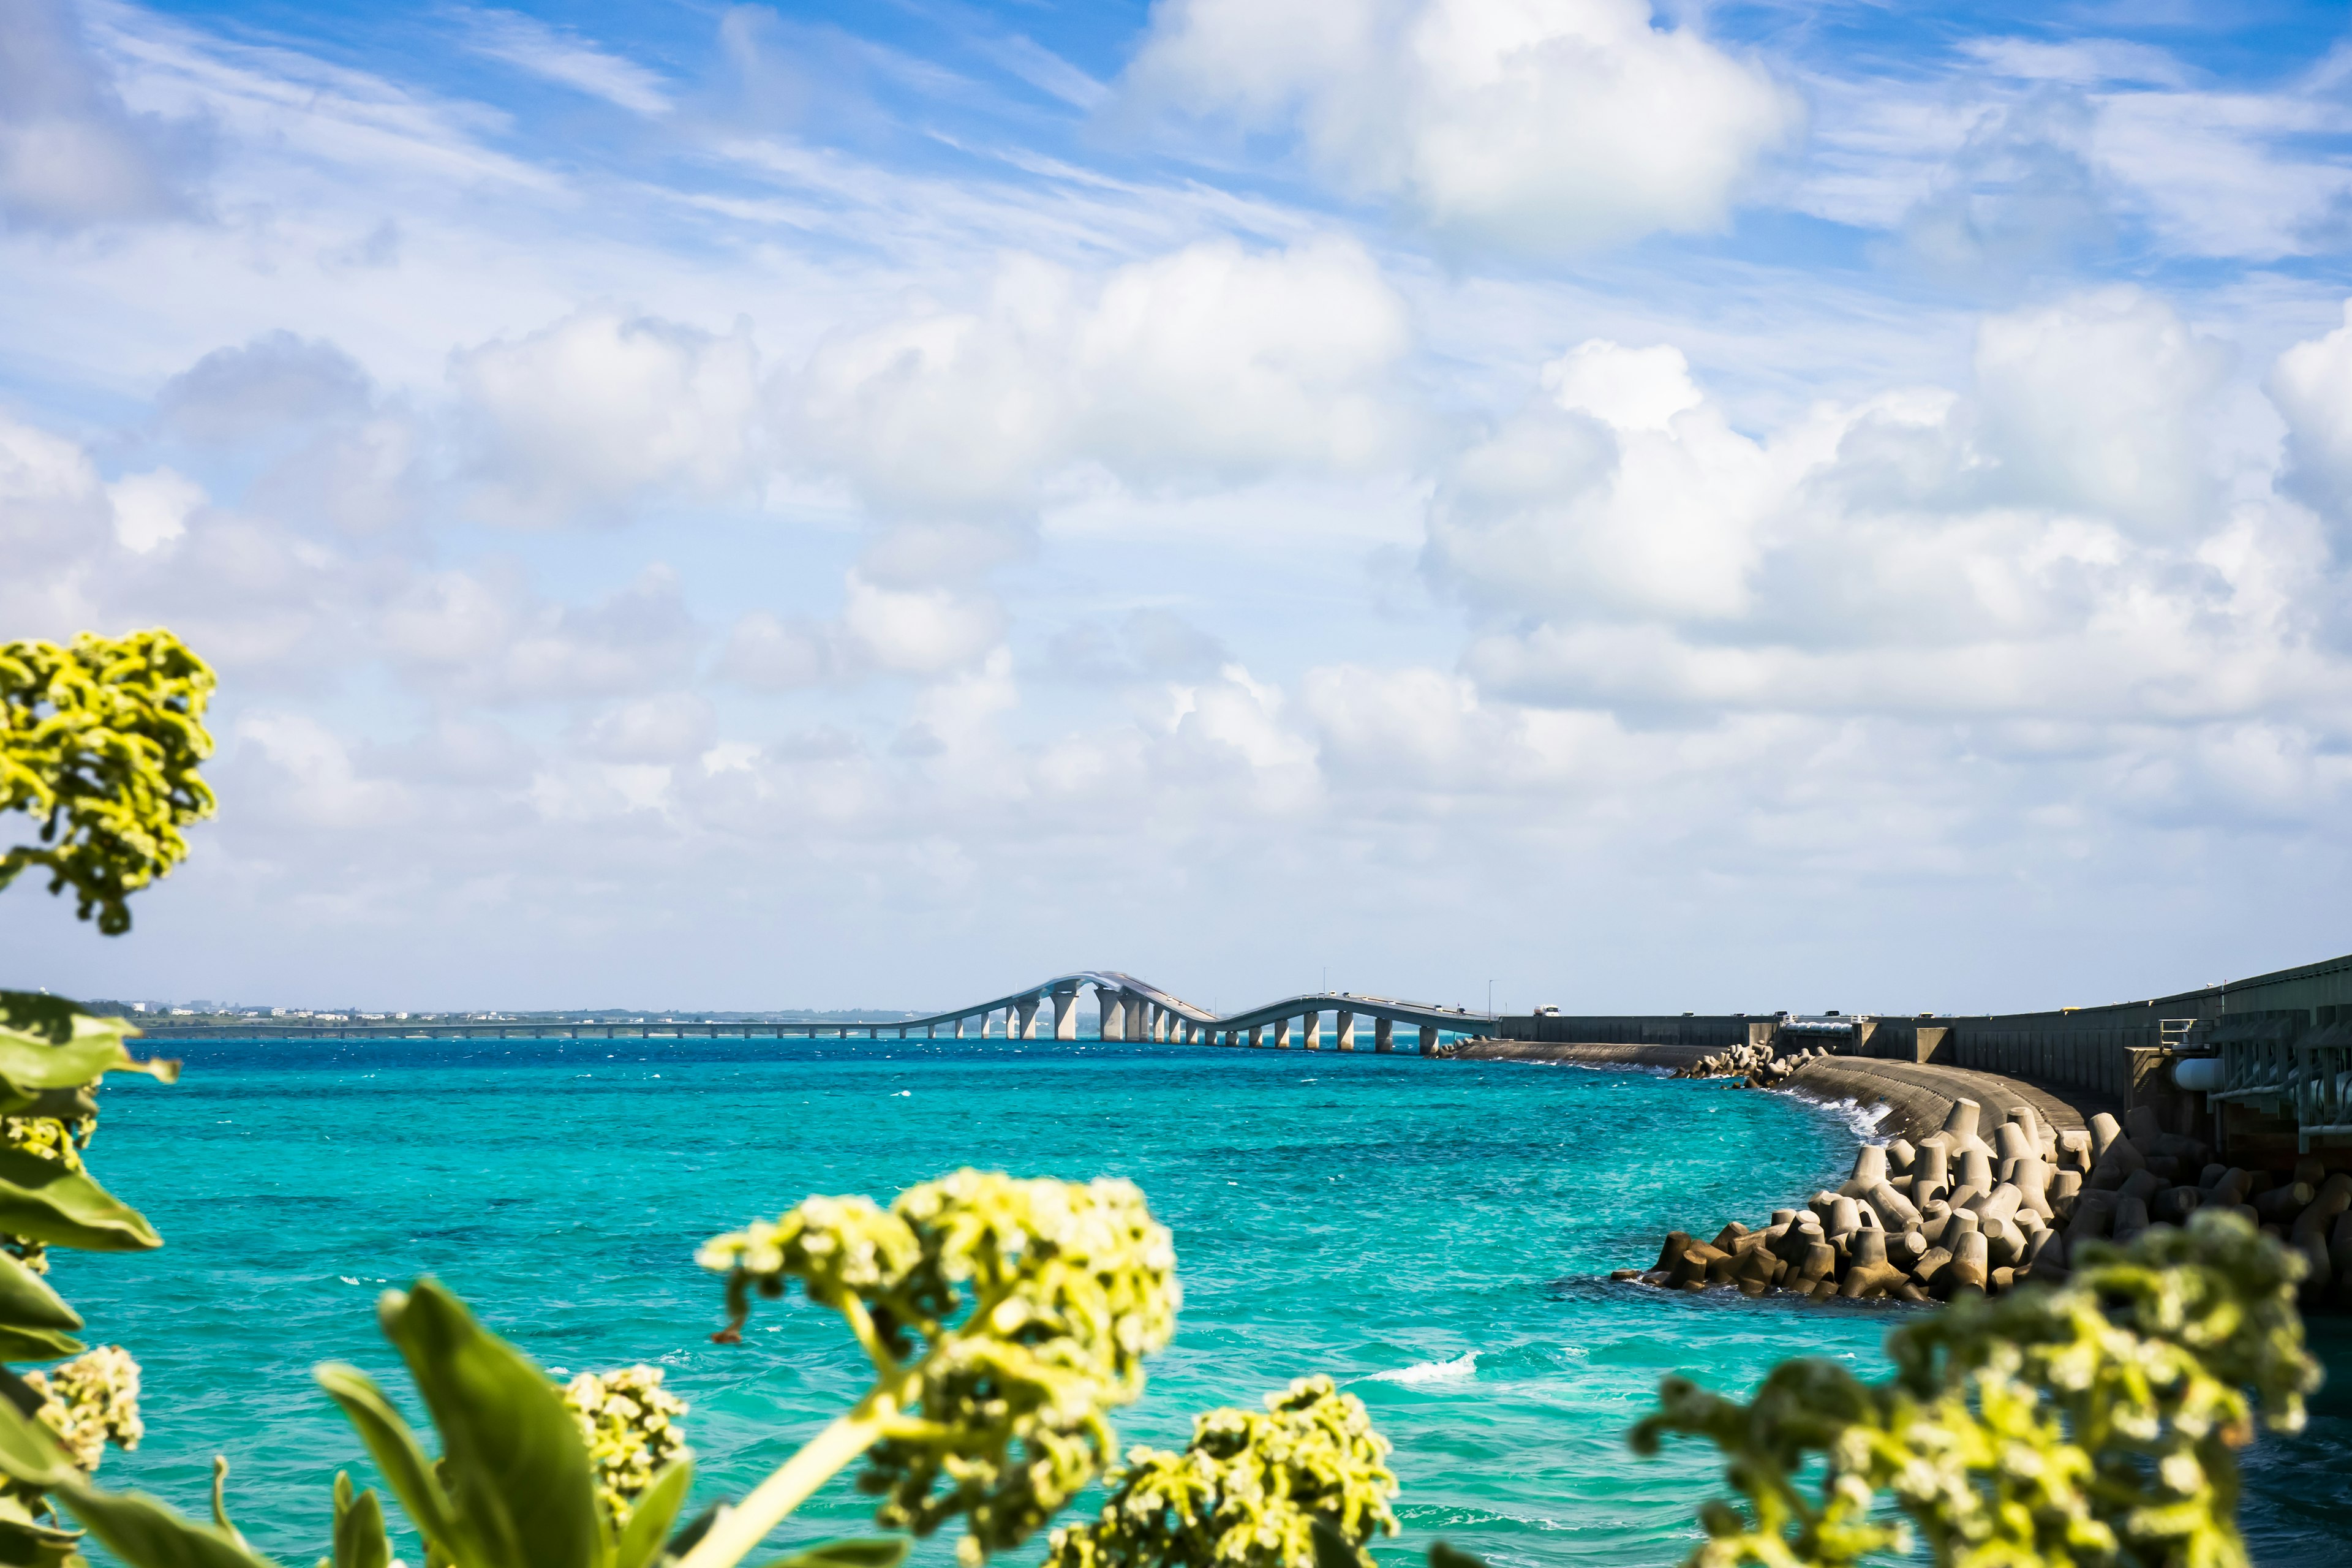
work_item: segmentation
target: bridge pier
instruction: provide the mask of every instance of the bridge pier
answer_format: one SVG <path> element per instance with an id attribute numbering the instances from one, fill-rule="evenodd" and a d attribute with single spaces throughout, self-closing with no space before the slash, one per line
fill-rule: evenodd
<path id="1" fill-rule="evenodd" d="M 1098 1013 L 1098 1037 L 1106 1041 L 1125 1039 L 1125 1004 L 1121 994 L 1111 988 L 1097 986 L 1094 992 Z"/>
<path id="2" fill-rule="evenodd" d="M 1433 1055 L 1438 1043 L 1439 1030 L 1435 1025 L 1423 1024 L 1419 1026 L 1419 1053 L 1425 1056 Z"/>
<path id="3" fill-rule="evenodd" d="M 1153 1022 L 1153 1037 L 1156 1042 L 1165 1043 L 1171 1039 L 1171 1026 L 1175 1016 L 1165 1008 L 1155 1005 Z"/>
<path id="4" fill-rule="evenodd" d="M 1272 1031 L 1271 1044 L 1273 1048 L 1286 1050 L 1291 1048 L 1291 1037 L 1292 1020 L 1286 1017 L 1274 1021 L 1270 1026 Z"/>
<path id="5" fill-rule="evenodd" d="M 1017 1004 L 1017 1021 L 1008 1014 L 1008 1037 L 1029 1040 L 1036 1038 L 1036 1016 L 1039 1007 L 1038 998 L 1031 997 Z"/>
<path id="6" fill-rule="evenodd" d="M 1355 1049 L 1356 1015 L 1351 1011 L 1339 1011 L 1336 1016 L 1336 1048 L 1340 1051 L 1352 1053 Z"/>
<path id="7" fill-rule="evenodd" d="M 1321 1012 L 1318 1010 L 1305 1015 L 1302 1019 L 1304 1049 L 1317 1051 L 1321 1048 Z"/>
<path id="8" fill-rule="evenodd" d="M 1074 983 L 1065 986 L 1056 986 L 1050 994 L 1053 1005 L 1055 1039 L 1064 1041 L 1074 1041 L 1077 1037 L 1076 996 L 1078 986 Z"/>
<path id="9" fill-rule="evenodd" d="M 1393 1020 L 1384 1016 L 1377 1019 L 1375 1026 L 1375 1052 L 1380 1053 L 1391 1053 L 1394 1052 Z"/>

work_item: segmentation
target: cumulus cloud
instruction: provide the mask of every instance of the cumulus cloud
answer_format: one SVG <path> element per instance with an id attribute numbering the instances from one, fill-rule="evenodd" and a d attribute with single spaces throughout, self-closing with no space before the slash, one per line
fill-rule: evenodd
<path id="1" fill-rule="evenodd" d="M 2080 91 L 2045 88 L 1988 111 L 1940 172 L 1936 185 L 1901 221 L 1905 242 L 1935 276 L 1964 284 L 2006 284 L 2059 266 L 2112 237 L 2116 227 L 2114 179 L 2094 162 L 2093 140 L 2097 112 Z"/>
<path id="2" fill-rule="evenodd" d="M 1431 506 L 1426 561 L 1433 574 L 1484 604 L 1538 611 L 1579 602 L 1607 611 L 1720 617 L 1747 607 L 1760 523 L 1772 486 L 1773 454 L 1727 426 L 1719 410 L 1700 401 L 1681 352 L 1664 344 L 1635 349 L 1594 340 L 1544 368 L 1549 393 L 1455 459 Z"/>
<path id="3" fill-rule="evenodd" d="M 215 350 L 163 385 L 155 398 L 160 423 L 173 435 L 202 443 L 226 445 L 275 437 L 288 427 L 318 420 L 362 416 L 371 410 L 375 397 L 372 379 L 356 360 L 336 344 L 278 329 L 261 334 L 246 343 Z"/>
<path id="4" fill-rule="evenodd" d="M 1007 622 L 1000 605 L 984 594 L 942 586 L 906 588 L 877 584 L 855 570 L 846 576 L 843 608 L 834 618 L 782 617 L 762 611 L 747 612 L 731 628 L 718 664 L 720 674 L 749 688 L 775 691 L 857 681 L 877 674 L 930 679 L 966 669 L 1000 645 Z"/>
<path id="5" fill-rule="evenodd" d="M 2265 388 L 2288 426 L 2286 479 L 2297 495 L 2340 521 L 2352 521 L 2352 301 L 2345 306 L 2345 325 L 2321 337 L 2295 344 L 2281 355 L 2269 374 Z"/>
<path id="6" fill-rule="evenodd" d="M 1559 708 L 1864 714 L 1914 721 L 1937 714 L 2168 725 L 2245 721 L 2282 707 L 2352 692 L 2352 670 L 2315 647 L 2309 635 L 2329 621 L 2324 551 L 2293 511 L 2262 500 L 2227 500 L 2203 432 L 2230 356 L 2158 299 L 2126 292 L 2095 294 L 1982 321 L 1972 384 L 1963 395 L 1925 388 L 1818 408 L 1757 437 L 1730 430 L 1672 353 L 1587 343 L 1545 369 L 1549 393 L 1463 455 L 1432 500 L 1427 563 L 1444 584 L 1515 619 L 1475 639 L 1465 663 L 1484 694 Z M 2289 355 L 2295 366 L 2325 363 L 2325 340 Z"/>
<path id="7" fill-rule="evenodd" d="M 2166 301 L 2135 290 L 2123 289 L 2077 299 L 2050 309 L 1990 318 L 1979 331 L 1975 365 L 1985 439 L 2002 456 L 2011 494 L 2043 504 L 2078 509 L 2141 532 L 2177 538 L 2210 525 L 2213 489 L 2202 418 L 2231 363 L 2224 346 L 2194 333 Z"/>
<path id="8" fill-rule="evenodd" d="M 715 710 L 707 699 L 692 691 L 673 691 L 610 704 L 596 713 L 580 729 L 579 742 L 587 753 L 609 763 L 672 763 L 703 755 L 717 741 L 718 724 Z"/>
<path id="9" fill-rule="evenodd" d="M 1313 161 L 1350 190 L 1394 198 L 1441 235 L 1458 243 L 1549 255 L 1620 241 L 1656 230 L 1699 231 L 1722 225 L 1761 161 L 1795 142 L 1804 119 L 1799 100 L 1762 68 L 1708 42 L 1691 21 L 1663 29 L 1643 0 L 1165 0 L 1127 79 L 1142 102 L 1234 119 L 1246 129 L 1296 128 Z"/>
<path id="10" fill-rule="evenodd" d="M 598 306 L 517 341 L 499 341 L 459 353 L 451 364 L 467 453 L 466 469 L 477 508 L 492 520 L 525 526 L 619 518 L 646 498 L 669 491 L 707 498 L 740 493 L 753 479 L 764 420 L 760 370 L 747 319 L 723 337 L 675 322 Z"/>
<path id="11" fill-rule="evenodd" d="M 374 622 L 383 649 L 398 668 L 430 689 L 480 703 L 567 701 L 650 693 L 677 685 L 690 673 L 705 637 L 686 605 L 676 572 L 657 564 L 643 570 L 627 586 L 591 605 L 568 604 L 538 596 L 511 570 L 444 571 L 412 580 L 386 601 Z"/>
<path id="12" fill-rule="evenodd" d="M 130 110 L 80 33 L 67 0 L 0 0 L 0 222 L 17 229 L 69 233 L 95 225 L 180 216 L 194 205 L 190 185 L 200 146 L 189 129 Z"/>
<path id="13" fill-rule="evenodd" d="M 845 471 L 876 504 L 898 514 L 1010 516 L 1034 507 L 1042 482 L 1072 463 L 1093 462 L 1138 485 L 1230 483 L 1287 468 L 1357 472 L 1397 459 L 1416 435 L 1391 380 L 1412 339 L 1404 305 L 1362 247 L 1348 240 L 1310 240 L 1280 251 L 1256 251 L 1220 239 L 1115 269 L 1092 287 L 1066 270 L 1025 258 L 1006 265 L 982 310 L 929 311 L 824 342 L 788 388 L 802 460 Z"/>

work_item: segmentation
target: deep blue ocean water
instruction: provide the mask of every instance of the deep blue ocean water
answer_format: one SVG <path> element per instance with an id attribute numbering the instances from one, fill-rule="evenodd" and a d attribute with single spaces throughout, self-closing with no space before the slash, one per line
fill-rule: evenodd
<path id="1" fill-rule="evenodd" d="M 373 1482 L 360 1445 L 309 1376 L 321 1359 L 358 1361 L 417 1409 L 373 1323 L 377 1293 L 431 1272 L 552 1372 L 656 1363 L 689 1404 L 700 1501 L 747 1489 L 864 1389 L 864 1362 L 837 1320 L 798 1297 L 761 1305 L 742 1347 L 715 1346 L 719 1283 L 691 1262 L 698 1241 L 817 1192 L 891 1194 L 966 1163 L 1026 1174 L 1129 1176 L 1174 1233 L 1186 1300 L 1175 1344 L 1153 1362 L 1150 1394 L 1118 1422 L 1122 1439 L 1181 1447 L 1194 1413 L 1328 1371 L 1364 1399 L 1395 1446 L 1403 1535 L 1379 1554 L 1402 1564 L 1439 1533 L 1499 1564 L 1673 1564 L 1689 1552 L 1697 1501 L 1719 1490 L 1717 1464 L 1696 1445 L 1637 1461 L 1622 1441 L 1669 1371 L 1742 1392 L 1778 1358 L 1835 1355 L 1874 1374 L 1889 1309 L 1659 1293 L 1607 1282 L 1609 1268 L 1649 1263 L 1664 1231 L 1748 1220 L 1843 1174 L 1859 1135 L 1848 1118 L 1789 1098 L 1634 1073 L 1372 1056 L 1041 1042 L 690 1040 L 199 1044 L 179 1085 L 110 1084 L 91 1166 L 166 1236 L 158 1254 L 55 1254 L 54 1281 L 88 1318 L 91 1341 L 126 1344 L 144 1363 L 147 1441 L 100 1472 L 201 1514 L 215 1451 L 232 1459 L 231 1513 L 257 1548 L 295 1565 L 324 1550 L 335 1469 Z M 2352 1338 L 2340 1320 L 2313 1326 L 2336 1376 L 2307 1436 L 2256 1450 L 2246 1521 L 2263 1568 L 2352 1565 Z M 779 1540 L 848 1532 L 868 1510 L 844 1477 L 801 1512 Z M 950 1561 L 944 1540 L 918 1554 L 927 1568 Z"/>

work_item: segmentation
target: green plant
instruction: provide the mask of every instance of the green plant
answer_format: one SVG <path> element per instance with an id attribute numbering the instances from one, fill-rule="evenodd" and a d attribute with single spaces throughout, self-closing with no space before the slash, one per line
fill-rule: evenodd
<path id="1" fill-rule="evenodd" d="M 1663 1385 L 1661 1410 L 1634 1429 L 1636 1450 L 1652 1453 L 1668 1433 L 1705 1436 L 1727 1454 L 1728 1479 L 1748 1506 L 1711 1503 L 1701 1516 L 1708 1539 L 1689 1560 L 1693 1567 L 1846 1565 L 1874 1552 L 1910 1551 L 1914 1526 L 1940 1564 L 1976 1568 L 2086 1563 L 2243 1568 L 2248 1559 L 2235 1523 L 2239 1488 L 2234 1451 L 2252 1439 L 2257 1417 L 2277 1430 L 2297 1429 L 2318 1369 L 2305 1350 L 2294 1298 L 2304 1259 L 2231 1213 L 2200 1211 L 2185 1230 L 2154 1226 L 2126 1248 L 2087 1246 L 2065 1287 L 2029 1289 L 1993 1302 L 1966 1301 L 1889 1334 L 1895 1377 L 1866 1384 L 1835 1363 L 1799 1359 L 1774 1368 L 1748 1405 L 1724 1399 L 1675 1378 Z M 1826 1461 L 1817 1497 L 1809 1497 L 1797 1473 L 1816 1454 Z M 1886 1515 L 1881 1495 L 1890 1494 L 1902 1517 Z"/>
<path id="2" fill-rule="evenodd" d="M 37 640 L 0 644 L 0 812 L 23 811 L 39 820 L 38 846 L 19 846 L 0 856 L 0 890 L 33 865 L 49 870 L 51 893 L 73 888 L 80 919 L 96 915 L 100 931 L 110 936 L 129 930 L 128 896 L 170 871 L 188 852 L 181 828 L 213 813 L 215 797 L 195 769 L 213 749 L 202 720 L 215 681 L 212 670 L 168 631 L 155 628 L 112 640 L 84 633 L 68 647 Z"/>
<path id="3" fill-rule="evenodd" d="M 723 1510 L 683 1561 L 683 1568 L 718 1568 L 737 1561 L 828 1477 L 863 1452 L 870 1464 L 859 1485 L 886 1498 L 877 1521 L 925 1536 L 958 1516 L 968 1522 L 958 1557 L 968 1565 L 1026 1538 L 1100 1470 L 1113 1449 L 1106 1413 L 1141 1393 L 1143 1356 L 1168 1342 L 1179 1301 L 1171 1242 L 1131 1183 L 1025 1181 L 968 1170 L 906 1191 L 887 1211 L 862 1198 L 811 1198 L 777 1221 L 712 1239 L 698 1255 L 705 1266 L 727 1273 L 730 1321 L 718 1338 L 736 1338 L 755 1294 L 775 1297 L 797 1279 L 814 1302 L 843 1314 L 877 1373 L 868 1394 L 735 1508 Z"/>
<path id="4" fill-rule="evenodd" d="M 1265 1396 L 1264 1414 L 1223 1408 L 1198 1417 L 1191 1443 L 1181 1455 L 1138 1447 L 1111 1478 L 1112 1494 L 1095 1521 L 1055 1531 L 1045 1568 L 1291 1568 L 1314 1561 L 1330 1568 L 1371 1568 L 1368 1540 L 1398 1528 L 1388 1501 L 1399 1489 L 1383 1461 L 1389 1450 L 1359 1399 L 1339 1392 L 1329 1378 L 1318 1375 Z"/>

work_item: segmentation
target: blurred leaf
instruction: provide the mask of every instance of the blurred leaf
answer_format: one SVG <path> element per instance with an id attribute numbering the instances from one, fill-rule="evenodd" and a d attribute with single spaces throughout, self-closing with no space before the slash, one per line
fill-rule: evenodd
<path id="1" fill-rule="evenodd" d="M 325 1363 L 315 1370 L 314 1377 L 351 1420 L 375 1463 L 415 1526 L 429 1542 L 454 1542 L 457 1529 L 449 1500 L 410 1426 L 377 1384 L 361 1370 L 342 1363 Z"/>
<path id="2" fill-rule="evenodd" d="M 0 1325 L 32 1329 L 79 1330 L 84 1321 L 42 1278 L 12 1255 L 0 1250 Z M 32 1360 L 39 1357 L 0 1354 L 0 1361 Z"/>
<path id="3" fill-rule="evenodd" d="M 68 1479 L 79 1480 L 81 1475 L 51 1432 L 18 1405 L 17 1398 L 38 1399 L 37 1395 L 11 1375 L 7 1380 L 7 1395 L 0 1397 L 0 1475 L 31 1489 L 47 1490 Z"/>
<path id="4" fill-rule="evenodd" d="M 0 1324 L 0 1362 L 46 1362 L 81 1354 L 88 1347 L 83 1342 L 61 1331 L 42 1329 L 30 1329 Z M 4 1554 L 0 1554 L 0 1564 L 9 1562 Z"/>
<path id="5" fill-rule="evenodd" d="M 180 1063 L 171 1058 L 135 1059 L 127 1049 L 126 1037 L 138 1033 L 121 1019 L 98 1017 L 77 1010 L 70 1016 L 68 1037 L 58 1040 L 48 1026 L 34 1032 L 0 1026 L 0 1078 L 24 1100 L 42 1090 L 70 1089 L 89 1083 L 107 1072 L 125 1070 L 149 1074 L 166 1083 L 176 1081 Z"/>
<path id="6" fill-rule="evenodd" d="M 637 1498 L 617 1542 L 614 1568 L 646 1568 L 659 1557 L 664 1542 L 688 1492 L 694 1476 L 691 1462 L 682 1460 L 665 1467 Z"/>
<path id="7" fill-rule="evenodd" d="M 764 1564 L 762 1568 L 896 1568 L 909 1552 L 911 1539 L 901 1536 L 885 1537 L 848 1538 L 819 1542 L 789 1556 Z"/>
<path id="8" fill-rule="evenodd" d="M 63 1045 L 74 1037 L 77 1018 L 90 1016 L 78 1003 L 47 994 L 0 989 L 0 1029 L 20 1032 L 52 1046 Z"/>
<path id="9" fill-rule="evenodd" d="M 1310 1522 L 1310 1534 L 1317 1568 L 1363 1568 L 1365 1558 L 1334 1526 L 1318 1517 Z"/>
<path id="10" fill-rule="evenodd" d="M 445 1448 L 440 1472 L 461 1534 L 479 1568 L 595 1568 L 605 1553 L 592 1469 L 576 1422 L 549 1378 L 513 1347 L 481 1328 L 454 1296 L 428 1278 L 408 1293 L 386 1292 L 378 1310 L 385 1333 L 401 1352 L 433 1417 Z"/>
<path id="11" fill-rule="evenodd" d="M 162 1241 L 142 1215 L 106 1192 L 86 1173 L 68 1170 L 60 1163 L 13 1149 L 0 1149 L 0 1231 L 55 1245 L 100 1251 L 143 1250 L 162 1246 Z"/>
<path id="12" fill-rule="evenodd" d="M 373 1489 L 359 1491 L 355 1497 L 348 1471 L 340 1471 L 336 1478 L 333 1495 L 334 1509 L 332 1568 L 389 1568 L 392 1558 L 380 1503 Z"/>
<path id="13" fill-rule="evenodd" d="M 78 1479 L 55 1489 L 68 1508 L 109 1550 L 133 1568 L 273 1568 L 267 1558 L 258 1557 L 213 1527 L 188 1520 L 155 1500 L 140 1493 L 109 1493 L 90 1487 Z"/>
<path id="14" fill-rule="evenodd" d="M 0 1563 L 17 1568 L 86 1568 L 85 1561 L 77 1554 L 83 1532 L 46 1524 L 32 1520 L 15 1498 L 0 1500 Z"/>

